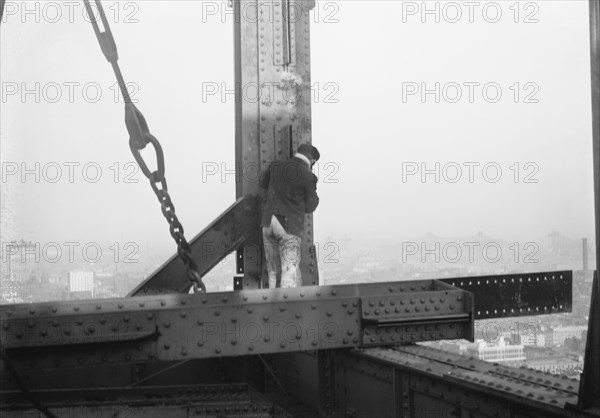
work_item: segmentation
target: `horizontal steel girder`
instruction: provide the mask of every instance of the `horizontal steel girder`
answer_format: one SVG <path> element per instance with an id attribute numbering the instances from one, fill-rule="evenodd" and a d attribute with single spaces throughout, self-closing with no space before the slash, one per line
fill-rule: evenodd
<path id="1" fill-rule="evenodd" d="M 482 319 L 536 315 L 571 312 L 572 308 L 572 271 L 558 271 L 556 272 L 527 273 L 456 278 L 452 279 L 443 279 L 442 281 L 459 288 L 472 292 L 475 296 L 475 319 Z"/>
<path id="2" fill-rule="evenodd" d="M 438 281 L 429 280 L 397 283 L 314 287 L 290 289 L 260 290 L 198 295 L 170 295 L 115 299 L 5 306 L 0 308 L 3 345 L 17 369 L 55 368 L 61 366 L 81 366 L 101 363 L 217 357 L 391 344 L 403 341 L 423 341 L 444 338 L 473 338 L 472 294 Z"/>
<path id="3" fill-rule="evenodd" d="M 291 289 L 257 290 L 196 295 L 180 294 L 147 296 L 132 298 L 10 305 L 0 306 L 0 327 L 2 344 L 17 369 L 53 369 L 58 367 L 159 360 L 167 361 L 194 358 L 207 358 L 326 349 L 358 347 L 444 339 L 473 338 L 474 317 L 473 294 L 436 280 L 427 280 L 336 286 L 307 287 Z M 523 280 L 551 277 L 545 284 L 557 280 L 571 283 L 570 272 L 523 274 Z M 570 300 L 561 305 L 570 308 Z"/>
<path id="4" fill-rule="evenodd" d="M 404 418 L 423 417 L 494 417 L 501 418 L 524 417 L 547 418 L 585 416 L 577 412 L 567 410 L 568 406 L 576 400 L 578 381 L 524 368 L 514 368 L 417 345 L 408 345 L 391 348 L 374 348 L 333 353 L 333 381 L 341 383 L 340 387 L 332 390 L 331 405 L 335 413 L 351 411 L 357 416 L 400 417 Z"/>
<path id="5" fill-rule="evenodd" d="M 171 418 L 211 417 L 234 418 L 268 418 L 274 416 L 285 418 L 293 418 L 272 401 L 252 391 L 244 384 L 225 385 L 165 386 L 132 388 L 122 387 L 82 390 L 75 388 L 71 390 L 63 390 L 35 391 L 35 396 L 47 406 L 57 417 L 79 417 L 110 418 L 118 417 Z M 0 416 L 7 418 L 40 417 L 39 411 L 33 410 L 31 404 L 18 392 L 4 392 L 0 406 Z"/>

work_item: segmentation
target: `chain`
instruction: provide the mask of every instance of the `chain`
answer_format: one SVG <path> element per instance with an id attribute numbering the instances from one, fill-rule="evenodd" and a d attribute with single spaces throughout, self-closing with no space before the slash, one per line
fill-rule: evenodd
<path id="1" fill-rule="evenodd" d="M 160 143 L 150 132 L 145 118 L 132 102 L 118 63 L 118 55 L 116 45 L 102 6 L 100 0 L 95 0 L 101 22 L 104 27 L 104 33 L 100 28 L 89 0 L 84 0 L 86 10 L 103 53 L 112 66 L 125 102 L 125 123 L 130 136 L 129 143 L 130 149 L 143 174 L 150 180 L 151 186 L 161 205 L 161 210 L 169 225 L 170 233 L 177 244 L 177 252 L 186 267 L 186 273 L 193 287 L 195 293 L 199 291 L 206 292 L 206 288 L 201 279 L 196 262 L 192 259 L 190 246 L 185 237 L 183 227 L 175 214 L 175 208 L 168 191 L 165 175 L 164 156 Z M 157 167 L 156 171 L 150 171 L 140 152 L 149 144 L 153 146 L 156 155 Z"/>

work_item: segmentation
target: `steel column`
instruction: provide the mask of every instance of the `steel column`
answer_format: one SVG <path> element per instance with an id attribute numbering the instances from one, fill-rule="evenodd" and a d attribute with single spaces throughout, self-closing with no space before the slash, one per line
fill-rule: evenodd
<path id="1" fill-rule="evenodd" d="M 266 287 L 266 278 L 263 274 L 262 236 L 258 227 L 260 223 L 260 195 L 259 178 L 273 160 L 283 160 L 289 158 L 301 143 L 311 143 L 311 99 L 309 13 L 315 3 L 293 0 L 235 0 L 235 31 L 236 121 L 236 170 L 241 171 L 236 187 L 237 198 L 243 197 L 252 203 L 251 209 L 245 213 L 247 222 L 255 226 L 244 243 L 243 258 L 244 270 L 243 289 Z M 306 218 L 305 233 L 302 237 L 302 256 L 301 267 L 304 285 L 318 285 L 318 271 L 313 240 L 312 215 Z"/>

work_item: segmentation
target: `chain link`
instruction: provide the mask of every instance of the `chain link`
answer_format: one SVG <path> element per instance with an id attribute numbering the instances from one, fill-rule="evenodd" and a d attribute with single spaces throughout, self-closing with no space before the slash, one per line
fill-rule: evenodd
<path id="1" fill-rule="evenodd" d="M 149 179 L 151 187 L 159 201 L 162 213 L 169 225 L 170 233 L 177 245 L 177 252 L 186 267 L 186 274 L 192 285 L 194 293 L 201 291 L 205 294 L 206 288 L 201 279 L 196 262 L 192 258 L 190 246 L 185 237 L 183 227 L 175 213 L 175 207 L 168 192 L 165 175 L 164 156 L 162 148 L 158 140 L 150 133 L 146 120 L 142 114 L 131 101 L 126 85 L 118 64 L 118 55 L 116 45 L 102 6 L 100 0 L 95 0 L 105 32 L 101 32 L 89 0 L 84 0 L 85 7 L 102 50 L 107 60 L 111 63 L 125 101 L 125 118 L 126 126 L 130 136 L 129 143 L 130 149 L 143 174 Z M 151 171 L 142 156 L 140 151 L 144 149 L 150 143 L 155 151 L 157 167 L 156 171 Z"/>

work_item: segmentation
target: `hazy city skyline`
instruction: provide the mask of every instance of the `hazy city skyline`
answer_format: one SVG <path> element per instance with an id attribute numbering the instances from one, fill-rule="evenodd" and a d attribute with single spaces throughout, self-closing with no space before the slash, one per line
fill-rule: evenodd
<path id="1" fill-rule="evenodd" d="M 468 236 L 481 231 L 507 240 L 540 241 L 555 228 L 573 239 L 593 238 L 589 46 L 586 2 L 537 2 L 538 10 L 502 8 L 503 18 L 495 24 L 477 11 L 471 21 L 450 22 L 442 1 L 440 22 L 405 7 L 414 2 L 379 2 L 376 7 L 363 8 L 360 2 L 319 2 L 312 26 L 313 141 L 321 150 L 319 193 L 322 203 L 315 215 L 315 239 L 322 242 L 331 234 L 369 243 L 394 243 L 432 232 L 441 236 Z M 146 180 L 131 162 L 121 100 L 117 97 L 113 75 L 98 46 L 89 23 L 77 13 L 52 24 L 41 8 L 39 24 L 32 15 L 6 15 L 2 28 L 2 60 L 0 67 L 3 88 L 0 143 L 2 154 L 2 241 L 21 238 L 44 242 L 132 242 L 155 247 L 174 248 L 160 209 Z M 122 67 L 153 133 L 164 145 L 168 185 L 189 239 L 234 201 L 234 98 L 227 90 L 233 88 L 233 36 L 231 16 L 226 13 L 226 2 L 170 2 L 168 9 L 162 2 L 143 2 L 134 9 L 115 1 L 111 14 Z M 504 95 L 496 104 L 482 89 L 486 85 L 499 86 Z M 167 38 L 157 29 L 161 22 L 178 19 Z M 103 96 L 94 104 L 96 84 Z M 53 104 L 57 84 L 62 97 Z M 453 104 L 458 87 L 464 97 Z M 218 4 L 217 14 L 206 5 Z M 422 170 L 430 170 L 423 182 Z M 402 57 L 389 61 L 390 54 Z"/>

